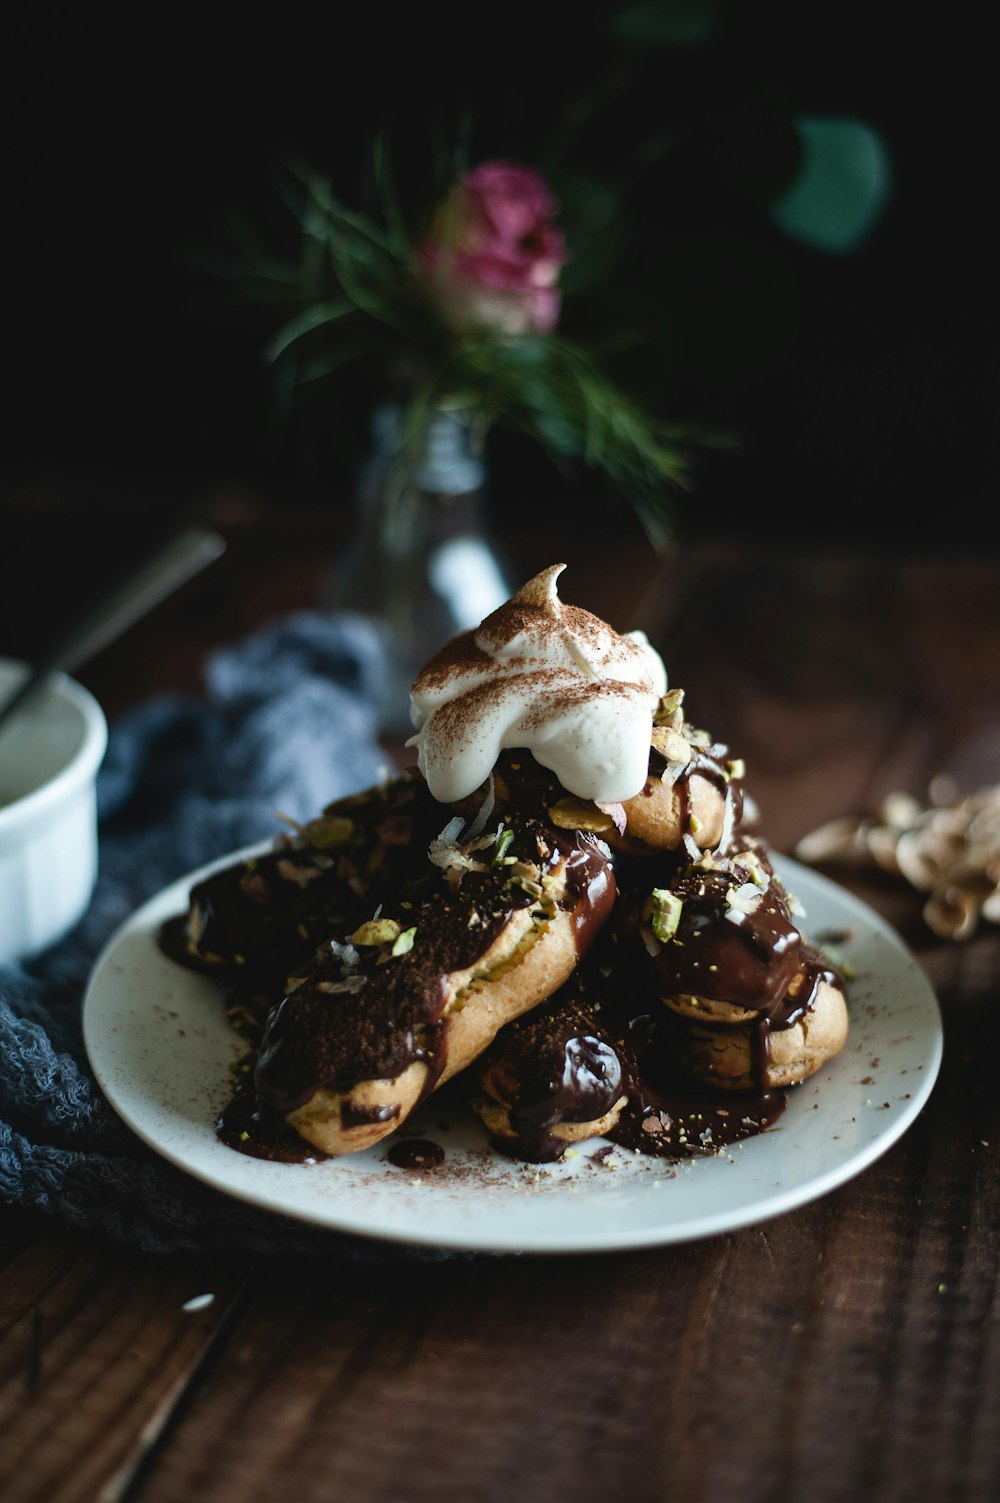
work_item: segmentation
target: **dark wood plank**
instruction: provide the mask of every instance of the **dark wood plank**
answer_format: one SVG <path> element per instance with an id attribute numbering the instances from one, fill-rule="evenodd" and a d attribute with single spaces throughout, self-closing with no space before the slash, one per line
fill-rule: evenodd
<path id="1" fill-rule="evenodd" d="M 7 1503 L 70 1503 L 97 1498 L 113 1503 L 159 1432 L 206 1354 L 240 1284 L 234 1271 L 205 1265 L 170 1267 L 112 1253 L 75 1236 L 38 1230 L 7 1265 L 0 1280 L 0 1494 Z M 210 1293 L 214 1298 L 205 1308 L 184 1309 L 187 1303 Z"/>

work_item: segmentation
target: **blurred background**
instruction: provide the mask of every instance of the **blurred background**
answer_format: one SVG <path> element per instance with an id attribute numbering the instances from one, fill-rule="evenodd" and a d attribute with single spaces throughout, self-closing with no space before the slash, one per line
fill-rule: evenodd
<path id="1" fill-rule="evenodd" d="M 736 437 L 698 459 L 695 486 L 675 511 L 678 536 L 748 535 L 784 543 L 862 543 L 874 549 L 997 551 L 998 535 L 986 464 L 995 409 L 995 353 L 990 339 L 994 245 L 987 226 L 987 44 L 970 6 L 921 22 L 872 4 L 631 3 L 316 7 L 293 0 L 259 13 L 229 4 L 138 7 L 115 0 L 87 8 L 59 0 L 22 7 L 8 19 L 5 67 L 7 217 L 4 342 L 7 388 L 0 469 L 0 532 L 7 614 L 22 607 L 23 560 L 43 537 L 53 559 L 68 550 L 71 571 L 129 535 L 221 496 L 276 511 L 342 507 L 364 444 L 373 391 L 351 380 L 282 423 L 274 420 L 272 379 L 261 354 L 267 333 L 251 309 L 227 307 L 207 271 L 233 209 L 266 227 L 276 210 L 270 183 L 276 162 L 299 155 L 330 173 L 346 201 L 364 204 L 371 139 L 385 132 L 405 208 L 425 214 L 441 144 L 461 140 L 471 161 L 504 155 L 546 171 L 561 204 L 571 259 L 564 278 L 563 327 L 580 337 L 622 338 L 616 372 L 656 411 Z M 587 472 L 560 474 L 524 439 L 500 433 L 490 440 L 491 506 L 503 525 L 527 526 L 540 505 L 573 528 L 635 525 Z M 797 196 L 811 122 L 850 122 L 811 200 Z"/>

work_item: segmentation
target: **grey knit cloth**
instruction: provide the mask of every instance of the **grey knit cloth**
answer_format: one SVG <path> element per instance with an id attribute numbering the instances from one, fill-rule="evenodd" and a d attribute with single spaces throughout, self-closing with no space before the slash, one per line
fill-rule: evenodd
<path id="1" fill-rule="evenodd" d="M 104 1100 L 89 1070 L 82 1042 L 81 1003 L 90 967 L 109 935 L 146 899 L 194 867 L 275 832 L 274 812 L 307 819 L 330 800 L 375 783 L 387 759 L 377 740 L 379 700 L 385 680 L 384 658 L 373 629 L 360 616 L 299 613 L 213 655 L 206 663 L 203 696 L 152 698 L 113 724 L 98 784 L 100 876 L 89 910 L 71 935 L 29 965 L 0 967 L 0 1197 L 116 1243 L 168 1255 L 222 1252 L 238 1246 L 244 1254 L 336 1253 L 367 1257 L 380 1252 L 374 1245 L 246 1207 L 190 1179 L 146 1148 L 122 1123 Z"/>

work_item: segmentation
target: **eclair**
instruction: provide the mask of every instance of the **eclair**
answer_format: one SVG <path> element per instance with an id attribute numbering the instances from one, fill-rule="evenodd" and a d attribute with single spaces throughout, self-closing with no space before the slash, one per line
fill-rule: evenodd
<path id="1" fill-rule="evenodd" d="M 160 942 L 176 960 L 218 978 L 239 996 L 250 991 L 273 1003 L 285 995 L 291 979 L 309 974 L 331 936 L 354 929 L 381 899 L 391 899 L 425 869 L 428 843 L 440 825 L 441 811 L 418 774 L 408 772 L 371 788 L 328 804 L 316 817 L 281 831 L 269 850 L 223 867 L 191 887 L 187 912 L 164 929 Z"/>
<path id="2" fill-rule="evenodd" d="M 628 1102 L 627 1069 L 607 1023 L 598 990 L 588 991 L 579 972 L 552 999 L 506 1026 L 477 1064 L 477 1090 L 471 1101 L 498 1150 L 536 1163 L 559 1159 L 571 1143 L 611 1133 Z"/>
<path id="3" fill-rule="evenodd" d="M 711 849 L 728 849 L 743 816 L 743 761 L 707 732 L 683 719 L 684 690 L 672 690 L 662 698 L 654 717 L 647 778 L 640 792 L 623 802 L 624 828 L 611 840 L 615 849 L 633 855 L 683 849 L 689 856 Z"/>
<path id="4" fill-rule="evenodd" d="M 615 956 L 604 929 L 597 951 L 559 992 L 540 1007 L 508 1024 L 476 1065 L 469 1101 L 487 1128 L 493 1148 L 531 1163 L 560 1160 L 587 1139 L 604 1139 L 632 1153 L 674 1161 L 709 1155 L 763 1131 L 782 1115 L 783 1094 L 757 1076 L 754 1059 L 747 1069 L 731 1046 L 762 1047 L 749 1027 L 707 1030 L 703 1046 L 698 1029 L 656 1001 L 627 957 Z M 783 1063 L 791 1029 L 776 1034 L 775 1064 Z M 731 1092 L 741 1090 L 739 1109 L 733 1109 Z M 820 1008 L 805 1015 L 817 1019 Z"/>
<path id="5" fill-rule="evenodd" d="M 612 910 L 616 889 L 608 847 L 590 835 L 558 832 L 530 818 L 502 824 L 493 832 L 460 844 L 450 826 L 431 848 L 432 870 L 398 904 L 382 906 L 377 916 L 334 945 L 323 963 L 272 1011 L 265 1027 L 255 1072 L 257 1098 L 263 1112 L 286 1120 L 300 1136 L 329 1156 L 367 1148 L 400 1126 L 423 1098 L 482 1054 L 504 1024 L 534 1007 L 564 984 Z"/>
<path id="6" fill-rule="evenodd" d="M 679 1047 L 681 1060 L 693 1079 L 722 1091 L 773 1090 L 800 1084 L 840 1052 L 846 1041 L 849 1019 L 841 979 L 816 951 L 808 952 L 785 996 L 780 1013 L 756 1016 L 743 1024 L 706 1025 L 693 1023 Z"/>
<path id="7" fill-rule="evenodd" d="M 721 1089 L 770 1089 L 800 1083 L 838 1052 L 846 1040 L 848 1017 L 842 978 L 805 939 L 792 918 L 793 901 L 773 870 L 763 842 L 757 840 L 726 856 L 707 856 L 691 864 L 667 886 L 652 888 L 645 899 L 639 931 L 648 955 L 648 969 L 655 992 L 670 1011 L 690 1025 L 679 1048 L 691 1076 Z"/>

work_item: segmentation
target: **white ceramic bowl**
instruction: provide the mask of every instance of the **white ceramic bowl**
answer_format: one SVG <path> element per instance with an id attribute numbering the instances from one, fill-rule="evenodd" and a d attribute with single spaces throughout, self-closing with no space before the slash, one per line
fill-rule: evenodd
<path id="1" fill-rule="evenodd" d="M 95 698 L 72 678 L 57 674 L 0 729 L 0 963 L 29 958 L 62 937 L 81 917 L 91 898 L 97 873 L 96 775 L 107 745 L 107 723 Z M 0 657 L 0 703 L 4 702 L 28 669 L 22 664 Z"/>

